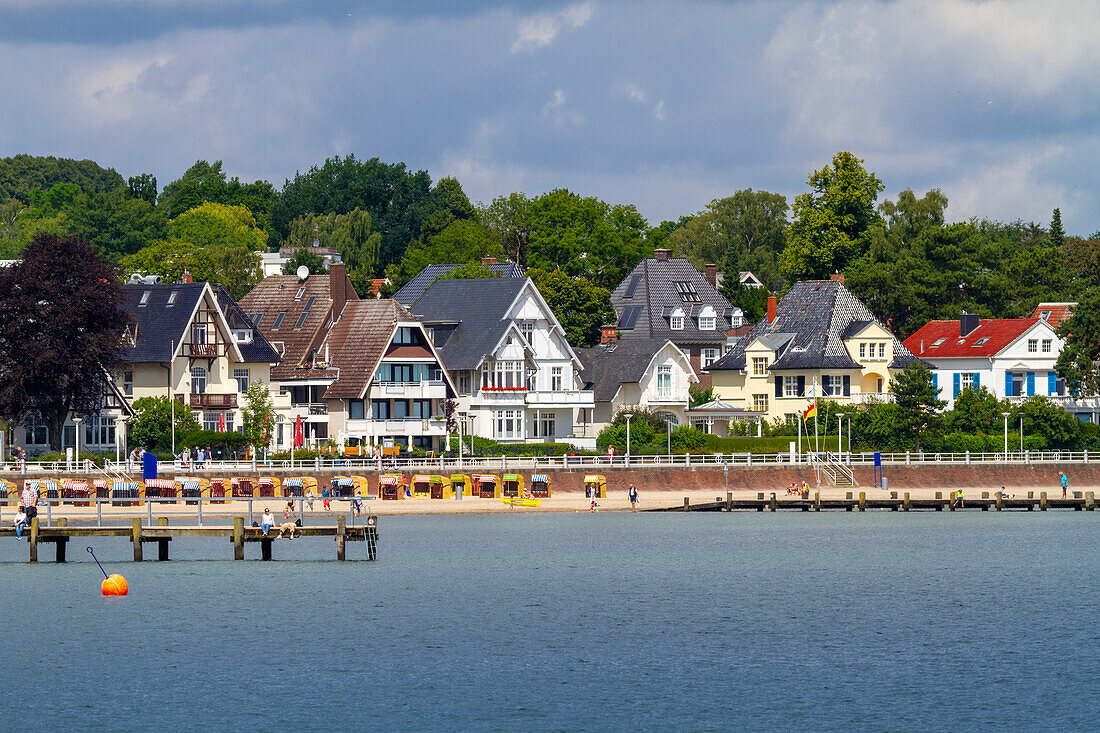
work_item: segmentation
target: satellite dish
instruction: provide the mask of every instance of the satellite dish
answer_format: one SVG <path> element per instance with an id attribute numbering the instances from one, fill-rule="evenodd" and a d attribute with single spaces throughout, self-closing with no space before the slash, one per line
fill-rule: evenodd
<path id="1" fill-rule="evenodd" d="M 309 269 L 306 265 L 302 265 L 297 268 L 296 273 L 299 279 L 304 280 L 308 278 L 309 273 Z"/>

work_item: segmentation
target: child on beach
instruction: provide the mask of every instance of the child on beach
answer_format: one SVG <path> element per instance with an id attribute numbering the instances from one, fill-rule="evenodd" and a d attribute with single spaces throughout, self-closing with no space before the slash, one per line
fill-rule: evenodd
<path id="1" fill-rule="evenodd" d="M 306 504 L 309 510 L 313 512 L 315 495 L 312 488 L 307 491 L 305 496 L 306 500 Z"/>
<path id="2" fill-rule="evenodd" d="M 331 502 L 330 498 L 331 494 L 330 489 L 326 488 L 321 491 L 322 503 L 324 511 L 329 511 L 331 508 Z"/>

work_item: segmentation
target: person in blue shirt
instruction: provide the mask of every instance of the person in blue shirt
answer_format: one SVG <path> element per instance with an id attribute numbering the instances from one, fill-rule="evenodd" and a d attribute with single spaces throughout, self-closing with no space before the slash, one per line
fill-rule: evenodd
<path id="1" fill-rule="evenodd" d="M 1064 472 L 1060 472 L 1060 480 L 1062 491 L 1062 498 L 1067 498 L 1068 482 L 1068 476 Z"/>

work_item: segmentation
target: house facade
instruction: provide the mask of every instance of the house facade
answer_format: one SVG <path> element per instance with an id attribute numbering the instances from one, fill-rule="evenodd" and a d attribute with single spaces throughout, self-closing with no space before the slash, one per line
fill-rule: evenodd
<path id="1" fill-rule="evenodd" d="M 717 266 L 708 264 L 704 275 L 686 258 L 671 257 L 668 249 L 657 249 L 653 257 L 644 258 L 611 293 L 611 301 L 616 313 L 615 330 L 620 341 L 645 340 L 672 341 L 689 359 L 703 386 L 708 386 L 710 379 L 704 370 L 730 350 L 738 338 L 735 331 L 744 324 L 742 310 L 734 307 L 717 289 Z"/>
<path id="2" fill-rule="evenodd" d="M 767 315 L 740 340 L 727 355 L 709 367 L 715 396 L 725 403 L 765 416 L 769 421 L 796 419 L 812 402 L 816 396 L 851 405 L 892 399 L 888 385 L 893 374 L 917 358 L 876 319 L 867 307 L 844 287 L 842 277 L 827 281 L 807 281 L 794 284 L 782 299 L 769 298 Z"/>
<path id="3" fill-rule="evenodd" d="M 1064 344 L 1049 321 L 1040 318 L 1002 319 L 983 319 L 976 315 L 964 314 L 958 321 L 930 321 L 905 341 L 906 347 L 921 359 L 934 367 L 934 379 L 949 410 L 962 391 L 971 387 L 985 387 L 998 398 L 1024 398 L 1036 395 L 1058 398 L 1065 395 L 1064 383 L 1055 375 L 1054 366 Z"/>
<path id="4" fill-rule="evenodd" d="M 582 388 L 580 359 L 567 341 L 562 327 L 529 278 L 502 277 L 489 279 L 435 280 L 409 308 L 424 324 L 456 388 L 459 416 L 464 433 L 504 442 L 567 442 L 582 447 L 594 447 L 596 430 L 592 426 L 594 403 L 592 391 Z"/>
<path id="5" fill-rule="evenodd" d="M 699 382 L 687 355 L 670 340 L 635 340 L 609 340 L 599 346 L 577 350 L 584 368 L 581 377 L 585 388 L 592 391 L 595 403 L 594 421 L 597 432 L 611 422 L 616 414 L 625 408 L 636 407 L 652 411 L 676 427 L 687 422 L 686 412 L 690 404 L 690 387 Z"/>

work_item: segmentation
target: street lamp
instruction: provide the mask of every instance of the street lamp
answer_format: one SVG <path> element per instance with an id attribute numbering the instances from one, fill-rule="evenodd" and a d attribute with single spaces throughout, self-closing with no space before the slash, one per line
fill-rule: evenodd
<path id="1" fill-rule="evenodd" d="M 74 416 L 73 420 L 75 427 L 74 431 L 75 435 L 75 450 L 74 457 L 79 471 L 80 453 L 79 449 L 80 445 L 80 425 L 83 419 L 79 416 Z"/>
<path id="2" fill-rule="evenodd" d="M 627 422 L 626 449 L 624 459 L 624 465 L 629 465 L 630 451 L 630 440 L 631 436 L 630 429 L 631 416 L 628 416 Z"/>
<path id="3" fill-rule="evenodd" d="M 837 413 L 838 423 L 838 455 L 843 455 L 843 419 L 847 413 L 841 413 Z"/>
<path id="4" fill-rule="evenodd" d="M 1022 458 L 1024 451 L 1024 439 L 1023 416 L 1022 411 L 1019 416 L 1020 420 L 1019 436 L 1020 440 L 1020 453 Z"/>
<path id="5" fill-rule="evenodd" d="M 1007 440 L 1008 434 L 1007 432 L 1008 418 L 1010 414 L 1009 412 L 1004 412 L 1000 413 L 1004 416 L 1004 446 L 1005 460 L 1008 461 L 1008 455 Z"/>

